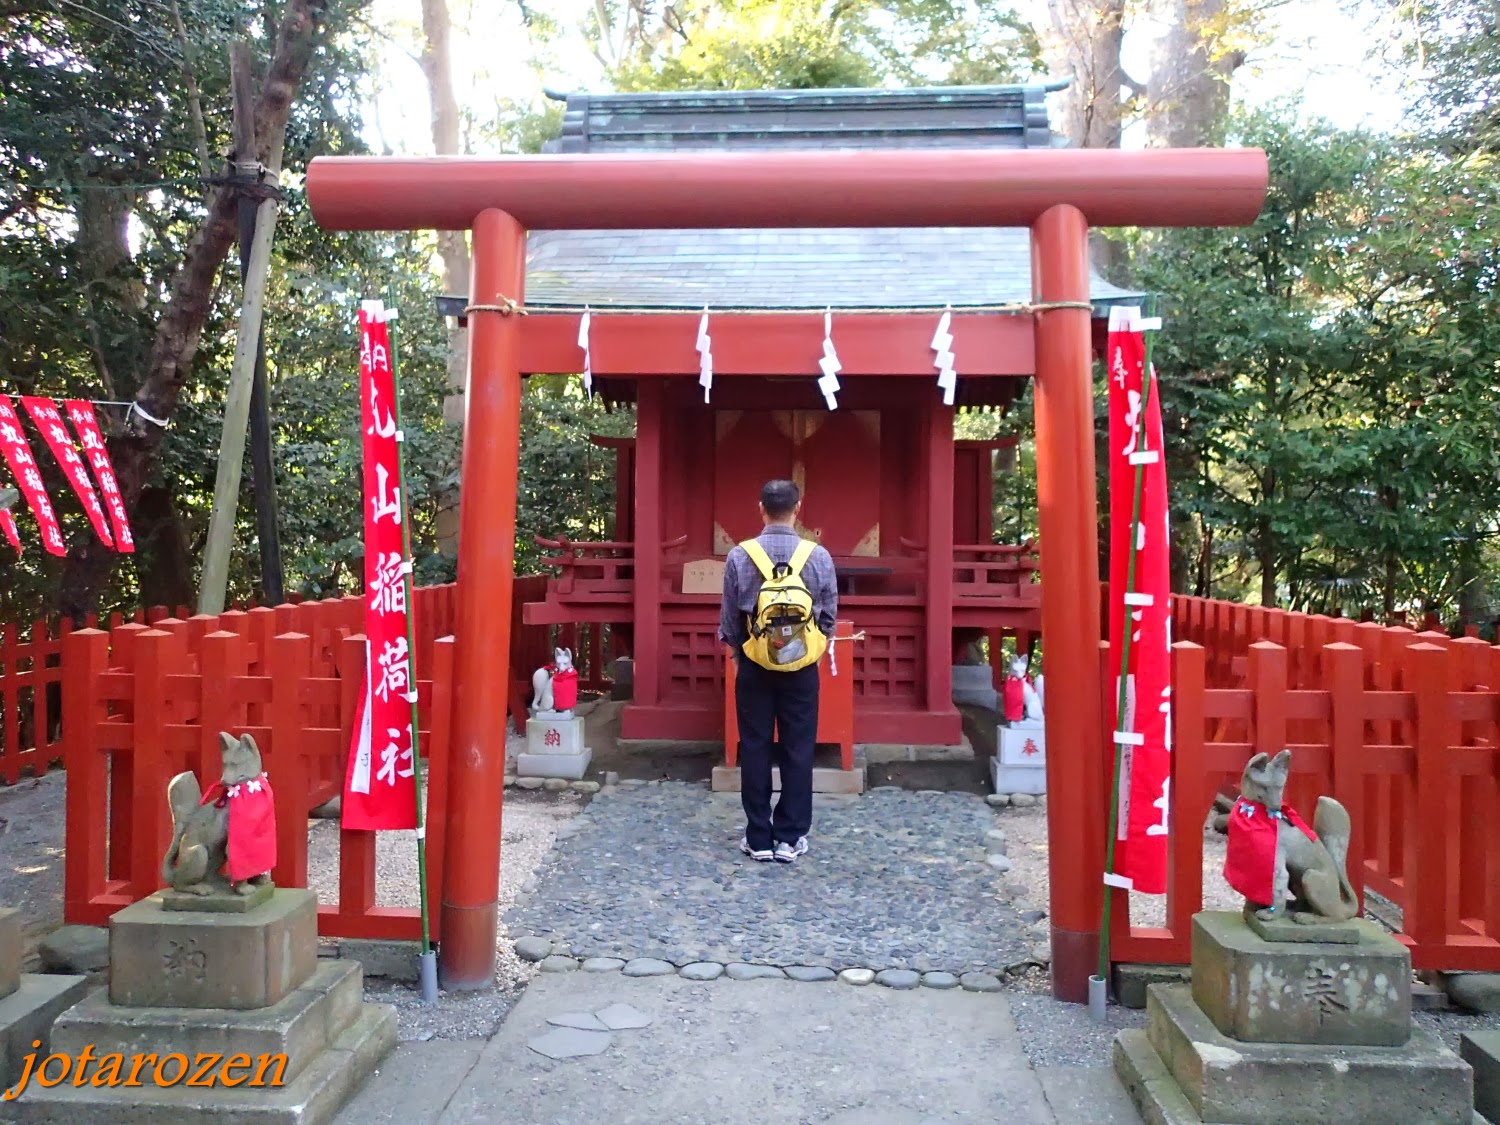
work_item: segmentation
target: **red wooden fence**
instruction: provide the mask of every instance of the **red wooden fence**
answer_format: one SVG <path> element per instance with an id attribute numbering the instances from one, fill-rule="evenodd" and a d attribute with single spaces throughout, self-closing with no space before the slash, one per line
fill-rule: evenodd
<path id="1" fill-rule="evenodd" d="M 1131 926 L 1127 894 L 1116 890 L 1115 960 L 1184 963 L 1189 959 L 1190 918 L 1202 906 L 1203 825 L 1215 792 L 1234 788 L 1250 754 L 1292 749 L 1294 774 L 1286 799 L 1310 817 L 1318 794 L 1332 795 L 1347 807 L 1355 830 L 1348 863 L 1353 882 L 1392 901 L 1402 912 L 1400 939 L 1410 947 L 1416 968 L 1500 971 L 1500 650 L 1472 637 L 1450 639 L 1446 634 L 1185 598 L 1176 600 L 1174 662 L 1173 832 L 1166 926 L 1157 929 Z"/>

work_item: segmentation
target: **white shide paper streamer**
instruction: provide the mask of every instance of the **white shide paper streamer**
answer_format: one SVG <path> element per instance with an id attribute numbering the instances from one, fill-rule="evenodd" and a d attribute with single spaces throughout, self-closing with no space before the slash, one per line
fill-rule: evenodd
<path id="1" fill-rule="evenodd" d="M 818 363 L 824 374 L 818 379 L 818 386 L 825 399 L 828 409 L 833 410 L 837 409 L 836 395 L 841 385 L 837 376 L 841 366 L 831 338 L 831 308 L 825 311 L 825 337 L 823 343 L 823 356 Z"/>
<path id="2" fill-rule="evenodd" d="M 586 305 L 580 323 L 578 345 L 583 350 L 583 366 L 582 377 L 587 397 L 592 398 L 592 379 L 590 341 L 590 326 L 591 316 L 590 311 Z"/>
<path id="3" fill-rule="evenodd" d="M 699 383 L 703 390 L 705 404 L 709 403 L 713 379 L 713 363 L 711 349 L 711 338 L 708 326 L 709 314 L 706 307 L 700 319 L 696 344 L 696 349 L 700 355 Z"/>
<path id="4" fill-rule="evenodd" d="M 943 404 L 951 407 L 954 403 L 957 373 L 954 364 L 955 356 L 951 349 L 953 338 L 951 334 L 951 310 L 945 309 L 939 321 L 937 329 L 930 346 L 935 353 L 934 362 L 938 372 L 937 382 L 943 393 Z"/>

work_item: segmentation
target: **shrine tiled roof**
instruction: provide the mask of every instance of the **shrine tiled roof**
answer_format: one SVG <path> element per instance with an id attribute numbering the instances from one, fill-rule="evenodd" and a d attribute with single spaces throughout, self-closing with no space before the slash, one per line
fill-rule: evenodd
<path id="1" fill-rule="evenodd" d="M 529 236 L 526 302 L 530 306 L 775 308 L 968 306 L 1024 303 L 1032 295 L 1028 231 L 1002 228 L 536 231 Z M 562 135 L 545 145 L 548 152 L 593 153 L 707 150 L 934 148 L 1032 148 L 1060 144 L 1048 127 L 1045 97 L 1056 85 L 887 90 L 721 91 L 567 96 Z M 1093 275 L 1090 294 L 1098 307 L 1138 297 Z"/>

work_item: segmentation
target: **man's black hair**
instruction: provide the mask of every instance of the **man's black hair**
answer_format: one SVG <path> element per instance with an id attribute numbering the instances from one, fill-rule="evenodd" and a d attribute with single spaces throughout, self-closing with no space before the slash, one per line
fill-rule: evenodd
<path id="1" fill-rule="evenodd" d="M 792 514 L 801 498 L 801 494 L 797 485 L 789 480 L 771 480 L 763 486 L 760 493 L 760 503 L 768 517 L 775 520 L 784 520 Z"/>

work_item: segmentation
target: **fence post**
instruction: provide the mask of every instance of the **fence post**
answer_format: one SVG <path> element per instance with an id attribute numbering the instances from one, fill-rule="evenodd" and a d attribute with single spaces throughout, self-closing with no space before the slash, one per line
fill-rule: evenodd
<path id="1" fill-rule="evenodd" d="M 376 832 L 348 830 L 340 827 L 338 912 L 342 918 L 361 917 L 369 914 L 375 904 L 375 882 Z M 352 744 L 360 694 L 363 690 L 366 660 L 365 637 L 358 635 L 344 638 L 339 648 L 340 708 L 341 745 L 348 751 Z M 432 804 L 440 816 L 444 807 Z"/>
<path id="2" fill-rule="evenodd" d="M 1203 834 L 1200 828 L 1207 813 L 1204 756 L 1207 651 L 1187 641 L 1172 645 L 1173 677 L 1171 825 L 1167 902 L 1168 922 L 1175 943 L 1188 944 L 1192 916 L 1202 908 Z"/>
<path id="3" fill-rule="evenodd" d="M 1323 689 L 1328 693 L 1330 722 L 1331 793 L 1348 811 L 1352 827 L 1347 864 L 1350 881 L 1363 908 L 1366 868 L 1365 838 L 1369 827 L 1366 823 L 1367 779 L 1364 769 L 1364 709 L 1363 652 L 1355 645 L 1335 642 L 1324 646 L 1322 659 Z"/>
<path id="4" fill-rule="evenodd" d="M 207 785 L 218 779 L 221 756 L 218 735 L 222 732 L 236 734 L 242 724 L 237 720 L 242 708 L 237 705 L 232 679 L 244 674 L 244 639 L 234 632 L 218 631 L 204 635 L 200 647 L 200 739 L 191 765 L 203 785 Z"/>
<path id="5" fill-rule="evenodd" d="M 166 730 L 172 707 L 165 676 L 176 671 L 181 638 L 167 632 L 151 629 L 136 636 L 133 690 L 134 717 L 130 751 L 131 767 L 128 801 L 130 823 L 129 876 L 133 896 L 140 899 L 154 892 L 160 884 L 160 869 L 170 838 L 171 815 L 166 799 L 168 751 Z"/>
<path id="6" fill-rule="evenodd" d="M 1447 841 L 1451 827 L 1449 749 L 1452 744 L 1452 703 L 1448 691 L 1448 653 L 1441 647 L 1424 642 L 1407 648 L 1406 689 L 1411 693 L 1414 715 L 1412 744 L 1416 765 L 1414 817 L 1408 836 L 1412 846 L 1410 860 L 1404 865 L 1407 876 L 1404 928 L 1417 945 L 1442 945 L 1455 920 L 1448 915 L 1450 873 Z"/>
<path id="7" fill-rule="evenodd" d="M 307 886 L 307 815 L 309 811 L 309 764 L 299 745 L 304 724 L 303 683 L 310 670 L 310 638 L 303 634 L 291 633 L 272 638 L 263 663 L 271 680 L 268 725 L 270 731 L 269 766 L 275 800 L 277 835 L 277 862 L 273 877 L 278 886 L 301 887 Z"/>
<path id="8" fill-rule="evenodd" d="M 1273 756 L 1286 746 L 1286 728 L 1287 652 L 1283 647 L 1267 641 L 1258 641 L 1250 646 L 1248 657 L 1248 685 L 1253 694 L 1253 750 Z"/>
<path id="9" fill-rule="evenodd" d="M 104 890 L 106 879 L 108 777 L 105 754 L 99 749 L 98 724 L 107 719 L 107 706 L 101 696 L 99 678 L 108 668 L 109 636 L 100 630 L 86 629 L 71 633 L 64 639 L 63 680 L 64 706 L 70 718 L 63 731 L 64 764 L 68 779 L 65 810 L 64 922 L 83 923 L 89 901 Z"/>

